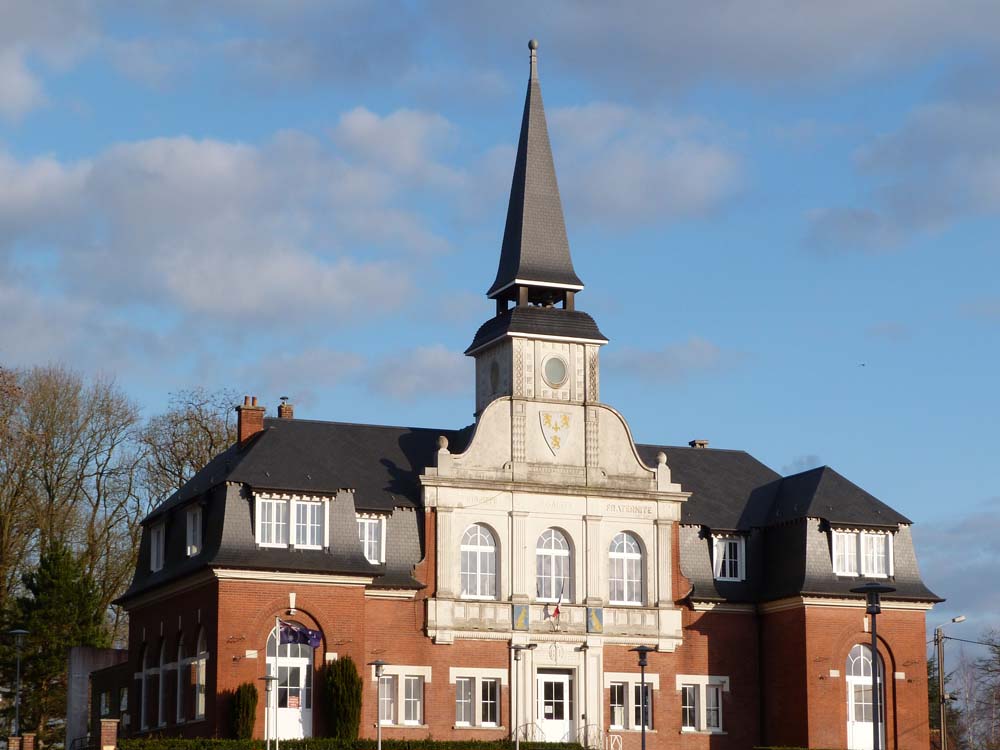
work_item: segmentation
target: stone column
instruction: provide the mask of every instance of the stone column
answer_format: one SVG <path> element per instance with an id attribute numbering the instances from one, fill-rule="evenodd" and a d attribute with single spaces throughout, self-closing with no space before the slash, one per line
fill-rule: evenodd
<path id="1" fill-rule="evenodd" d="M 586 534 L 584 549 L 588 551 L 586 562 L 586 593 L 585 604 L 589 606 L 602 606 L 604 601 L 601 584 L 603 568 L 605 570 L 608 563 L 607 550 L 602 550 L 601 533 L 602 516 L 596 515 L 584 515 Z"/>
<path id="2" fill-rule="evenodd" d="M 657 607 L 673 607 L 672 590 L 672 540 L 673 522 L 665 519 L 655 520 L 657 540 L 656 560 L 657 602 Z"/>
<path id="3" fill-rule="evenodd" d="M 510 531 L 511 547 L 508 557 L 510 561 L 511 579 L 510 589 L 512 602 L 527 602 L 531 599 L 528 594 L 528 576 L 526 568 L 529 562 L 534 565 L 534 556 L 526 548 L 526 522 L 528 511 L 515 511 L 510 512 Z"/>
<path id="4" fill-rule="evenodd" d="M 453 582 L 455 578 L 456 542 L 453 532 L 453 516 L 451 508 L 437 507 L 435 511 L 437 515 L 437 596 L 441 598 L 454 598 Z"/>

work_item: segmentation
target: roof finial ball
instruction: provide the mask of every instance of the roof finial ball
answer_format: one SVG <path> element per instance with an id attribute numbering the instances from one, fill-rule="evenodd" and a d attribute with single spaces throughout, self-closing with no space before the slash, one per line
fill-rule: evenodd
<path id="1" fill-rule="evenodd" d="M 530 78 L 537 78 L 537 56 L 538 42 L 535 38 L 528 41 L 528 45 L 530 52 Z"/>
<path id="2" fill-rule="evenodd" d="M 535 39 L 531 39 L 528 43 L 529 51 L 536 52 L 538 48 L 538 41 Z"/>

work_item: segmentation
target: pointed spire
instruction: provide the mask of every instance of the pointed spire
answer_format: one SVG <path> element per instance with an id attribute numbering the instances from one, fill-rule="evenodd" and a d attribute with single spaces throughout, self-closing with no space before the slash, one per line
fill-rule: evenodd
<path id="1" fill-rule="evenodd" d="M 574 270 L 570 253 L 549 139 L 537 70 L 537 41 L 532 39 L 529 43 L 530 57 L 530 71 L 499 265 L 496 278 L 487 295 L 499 301 L 514 299 L 523 302 L 562 302 L 570 307 L 574 293 L 584 287 Z"/>

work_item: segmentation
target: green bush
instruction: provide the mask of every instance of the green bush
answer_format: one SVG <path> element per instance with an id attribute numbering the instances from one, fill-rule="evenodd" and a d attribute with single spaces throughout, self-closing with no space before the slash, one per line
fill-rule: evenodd
<path id="1" fill-rule="evenodd" d="M 230 704 L 230 723 L 231 735 L 238 740 L 250 740 L 253 736 L 258 698 L 258 693 L 254 684 L 250 682 L 244 682 L 234 691 Z"/>
<path id="2" fill-rule="evenodd" d="M 325 716 L 327 737 L 346 741 L 357 740 L 360 726 L 363 683 L 353 659 L 347 655 L 334 661 L 326 663 L 320 672 L 321 698 Z"/>

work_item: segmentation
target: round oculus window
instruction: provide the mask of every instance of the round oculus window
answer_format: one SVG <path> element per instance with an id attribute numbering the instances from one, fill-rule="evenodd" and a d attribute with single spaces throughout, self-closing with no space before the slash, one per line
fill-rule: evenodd
<path id="1" fill-rule="evenodd" d="M 543 375 L 546 382 L 552 387 L 559 387 L 567 380 L 567 367 L 565 361 L 561 358 L 556 356 L 552 356 L 545 361 L 543 365 Z"/>

